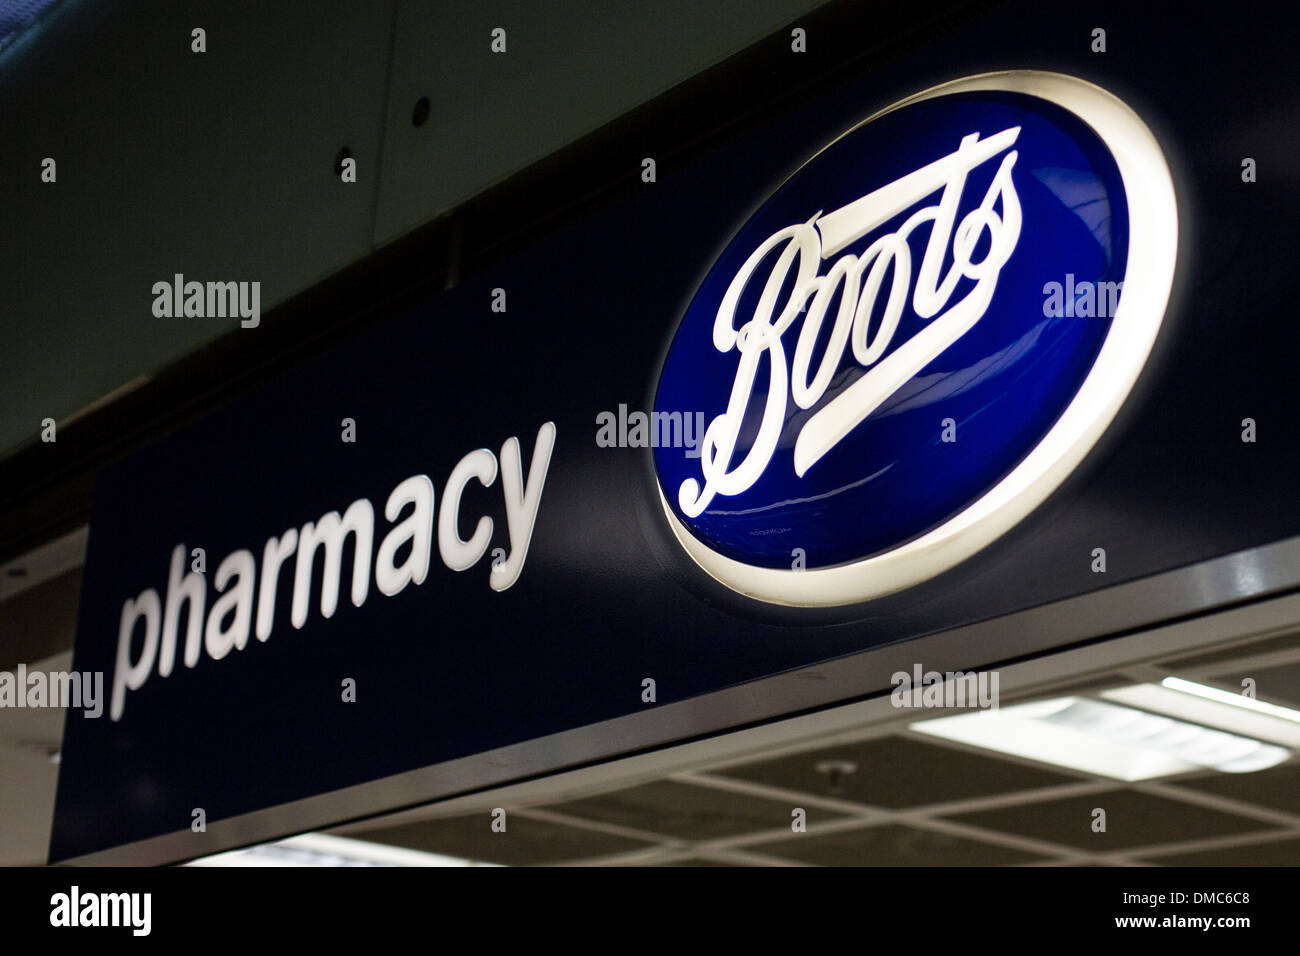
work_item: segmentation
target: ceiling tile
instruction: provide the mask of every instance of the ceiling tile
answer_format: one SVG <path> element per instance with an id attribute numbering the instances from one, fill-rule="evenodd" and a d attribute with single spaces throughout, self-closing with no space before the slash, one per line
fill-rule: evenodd
<path id="1" fill-rule="evenodd" d="M 1292 762 L 1254 773 L 1242 774 L 1218 774 L 1197 779 L 1179 781 L 1177 786 L 1232 799 L 1291 814 L 1300 817 L 1300 764 Z"/>
<path id="2" fill-rule="evenodd" d="M 669 780 L 663 780 L 583 799 L 548 808 L 568 815 L 693 841 L 719 839 L 748 833 L 789 827 L 796 804 Z M 808 826 L 842 817 L 837 814 L 815 808 L 806 808 Z"/>
<path id="3" fill-rule="evenodd" d="M 1035 862 L 1046 858 L 1007 847 L 902 825 L 884 825 L 822 833 L 810 833 L 771 843 L 747 846 L 747 850 L 795 861 L 829 866 L 989 866 Z"/>
<path id="4" fill-rule="evenodd" d="M 753 43 L 790 20 L 820 5 L 824 0 L 747 0 L 742 15 L 729 4 L 703 4 L 695 0 L 572 0 L 562 5 L 537 3 L 530 0 L 400 0 L 398 11 L 375 239 L 381 245 Z M 414 126 L 413 107 L 422 97 L 431 101 L 427 122 Z M 506 52 L 492 52 L 492 30 L 505 29 Z M 639 172 L 640 155 L 629 158 L 629 176 Z"/>
<path id="5" fill-rule="evenodd" d="M 1280 840 L 1269 840 L 1226 848 L 1173 855 L 1148 857 L 1144 861 L 1155 865 L 1166 866 L 1282 866 L 1293 867 L 1300 863 L 1300 837 Z"/>
<path id="6" fill-rule="evenodd" d="M 1270 826 L 1253 820 L 1166 798 L 1148 795 L 1134 790 L 1119 790 L 956 815 L 950 819 L 972 825 L 1094 852 L 1106 852 L 1162 843 L 1211 838 L 1266 829 Z M 1106 832 L 1092 832 L 1094 807 L 1106 810 Z"/>
<path id="7" fill-rule="evenodd" d="M 74 569 L 24 591 L 0 603 L 0 669 L 11 670 L 20 662 L 32 662 L 72 649 L 81 592 L 82 569 Z"/>
<path id="8" fill-rule="evenodd" d="M 913 807 L 1078 782 L 1080 778 L 904 737 L 891 736 L 848 745 L 806 752 L 717 771 L 718 775 L 888 808 Z M 857 772 L 842 775 L 839 790 L 832 790 L 829 776 L 817 770 L 819 764 L 846 762 L 857 766 Z"/>
<path id="9" fill-rule="evenodd" d="M 256 336 L 235 318 L 158 318 L 153 311 L 153 284 L 183 274 L 187 280 L 259 282 L 262 312 L 369 253 L 384 118 L 394 1 L 317 0 L 306 17 L 300 5 L 248 0 L 198 4 L 145 0 L 123 4 L 69 3 L 52 10 L 30 42 L 10 47 L 0 65 L 0 116 L 4 117 L 0 178 L 4 185 L 4 228 L 0 230 L 0 333 L 5 344 L 5 373 L 0 378 L 0 453 L 35 439 L 41 419 L 64 417 L 225 334 Z M 335 156 L 346 145 L 358 161 L 358 183 L 346 186 L 334 172 Z M 44 184 L 36 173 L 43 156 L 57 160 L 57 183 Z M 207 52 L 192 53 L 190 30 L 207 30 Z"/>

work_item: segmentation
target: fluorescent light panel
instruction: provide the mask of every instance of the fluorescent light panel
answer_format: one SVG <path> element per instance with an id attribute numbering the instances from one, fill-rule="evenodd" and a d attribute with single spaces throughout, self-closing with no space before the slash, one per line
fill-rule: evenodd
<path id="1" fill-rule="evenodd" d="M 318 833 L 307 833 L 276 842 L 217 854 L 192 861 L 189 866 L 220 867 L 354 867 L 360 866 L 401 867 L 440 867 L 491 866 L 496 865 L 361 840 Z"/>
<path id="2" fill-rule="evenodd" d="M 1201 697 L 1250 711 L 1300 724 L 1300 711 L 1263 701 L 1241 694 L 1232 693 L 1219 688 L 1194 682 L 1169 675 L 1161 683 L 1162 687 Z"/>
<path id="3" fill-rule="evenodd" d="M 1206 768 L 1235 773 L 1261 770 L 1288 759 L 1292 752 L 1280 745 L 1106 700 L 1079 697 L 1066 697 L 916 722 L 910 727 L 917 732 L 1073 769 L 1127 781 L 1143 780 Z"/>
<path id="4" fill-rule="evenodd" d="M 1286 708 L 1276 707 L 1193 682 L 1176 679 L 1172 686 L 1168 682 L 1134 685 L 1103 692 L 1100 696 L 1109 701 L 1166 715 L 1170 717 L 1265 741 L 1292 749 L 1300 749 L 1300 720 L 1292 720 L 1269 710 L 1288 712 Z M 1253 708 L 1244 702 L 1257 705 Z"/>

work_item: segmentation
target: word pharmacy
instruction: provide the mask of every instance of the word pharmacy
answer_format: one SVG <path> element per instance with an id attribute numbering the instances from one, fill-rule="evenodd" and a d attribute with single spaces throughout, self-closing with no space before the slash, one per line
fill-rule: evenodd
<path id="1" fill-rule="evenodd" d="M 197 665 L 203 648 L 214 661 L 246 647 L 251 629 L 263 643 L 272 635 L 281 568 L 295 555 L 290 623 L 300 630 L 308 620 L 316 551 L 324 550 L 319 609 L 324 618 L 332 617 L 338 605 L 345 537 L 353 536 L 354 562 L 350 594 L 353 605 L 361 608 L 369 594 L 376 511 L 368 498 L 358 498 L 340 515 L 337 510 L 266 540 L 259 581 L 254 554 L 245 548 L 232 552 L 217 566 L 213 580 L 219 596 L 205 616 L 207 587 L 204 573 L 185 570 L 186 546 L 178 543 L 172 552 L 165 600 L 152 587 L 123 602 L 109 712 L 113 722 L 122 718 L 127 690 L 140 690 L 154 669 L 164 678 L 173 671 L 181 610 L 188 602 L 184 662 L 189 669 Z M 484 447 L 468 453 L 454 466 L 447 480 L 437 515 L 436 541 L 441 561 L 452 571 L 465 571 L 481 561 L 493 538 L 493 519 L 481 515 L 468 541 L 459 536 L 462 491 L 472 479 L 490 487 L 500 471 L 510 550 L 498 548 L 493 554 L 489 583 L 496 592 L 510 588 L 520 577 L 531 539 L 555 439 L 555 425 L 548 421 L 539 429 L 526 481 L 518 438 L 504 441 L 499 458 Z M 393 524 L 376 551 L 372 575 L 381 594 L 392 597 L 411 584 L 422 585 L 429 569 L 434 541 L 435 493 L 429 477 L 420 473 L 399 482 L 385 501 L 384 517 Z M 143 623 L 143 643 L 137 656 L 133 655 L 133 637 Z M 253 620 L 255 581 L 257 613 Z"/>

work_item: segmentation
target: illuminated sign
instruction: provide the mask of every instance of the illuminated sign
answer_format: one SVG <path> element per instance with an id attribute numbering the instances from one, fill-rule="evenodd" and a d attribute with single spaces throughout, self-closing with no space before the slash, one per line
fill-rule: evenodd
<path id="1" fill-rule="evenodd" d="M 813 156 L 741 227 L 704 279 L 680 322 L 659 375 L 655 409 L 702 410 L 708 425 L 694 457 L 671 445 L 654 449 L 654 461 L 664 511 L 678 541 L 704 570 L 731 589 L 765 601 L 798 607 L 866 601 L 917 584 L 976 554 L 1039 506 L 1084 457 L 1116 415 L 1146 362 L 1164 316 L 1174 274 L 1177 222 L 1173 185 L 1160 148 L 1143 122 L 1118 99 L 1087 82 L 1061 75 L 1028 71 L 983 75 L 949 83 L 897 103 L 849 130 Z"/>

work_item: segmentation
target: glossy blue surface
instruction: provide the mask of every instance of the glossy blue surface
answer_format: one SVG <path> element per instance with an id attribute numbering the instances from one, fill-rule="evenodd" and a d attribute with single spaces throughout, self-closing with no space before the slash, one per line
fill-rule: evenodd
<path id="1" fill-rule="evenodd" d="M 750 254 L 776 231 L 837 208 L 953 152 L 968 133 L 985 138 L 1019 125 L 1012 178 L 1024 216 L 1018 243 L 1001 272 L 989 307 L 978 323 L 875 410 L 800 478 L 792 460 L 796 438 L 805 420 L 866 372 L 847 348 L 823 399 L 805 411 L 789 399 L 777 449 L 758 481 L 740 494 L 714 497 L 702 514 L 689 518 L 678 505 L 678 490 L 686 479 L 702 480 L 700 460 L 681 447 L 656 447 L 653 457 L 662 493 L 689 530 L 717 552 L 754 566 L 789 568 L 793 549 L 804 549 L 808 568 L 840 565 L 893 549 L 952 518 L 996 484 L 1041 440 L 1076 394 L 1110 329 L 1110 317 L 1045 316 L 1046 283 L 1072 283 L 1078 297 L 1087 283 L 1122 281 L 1128 252 L 1127 204 L 1118 171 L 1109 150 L 1086 124 L 1051 102 L 1020 93 L 984 92 L 946 95 L 894 111 L 837 139 L 790 178 L 736 234 L 698 289 L 672 340 L 658 384 L 655 411 L 703 411 L 706 423 L 725 411 L 736 374 L 739 353 L 714 349 L 713 328 L 721 298 Z M 762 358 L 733 467 L 753 443 L 766 395 L 769 358 Z M 973 169 L 965 184 L 956 220 L 979 205 L 999 166 L 1001 155 Z M 821 263 L 821 275 L 843 253 L 861 253 L 876 237 L 895 230 L 917 209 L 938 202 L 937 190 Z M 913 311 L 910 293 L 885 358 L 927 324 Z M 924 223 L 909 234 L 912 289 L 931 229 Z M 763 281 L 750 281 L 736 313 L 737 327 L 753 314 Z M 818 336 L 813 369 L 826 348 L 838 303 L 837 293 Z M 793 357 L 803 315 L 781 336 L 787 359 Z M 965 296 L 976 282 L 963 276 L 948 305 Z M 957 442 L 943 442 L 943 422 L 955 421 Z M 775 251 L 755 273 L 760 280 L 771 272 Z M 874 336 L 883 308 L 883 292 L 870 324 Z M 989 248 L 986 235 L 973 257 L 977 262 Z M 941 275 L 954 261 L 950 242 Z"/>

